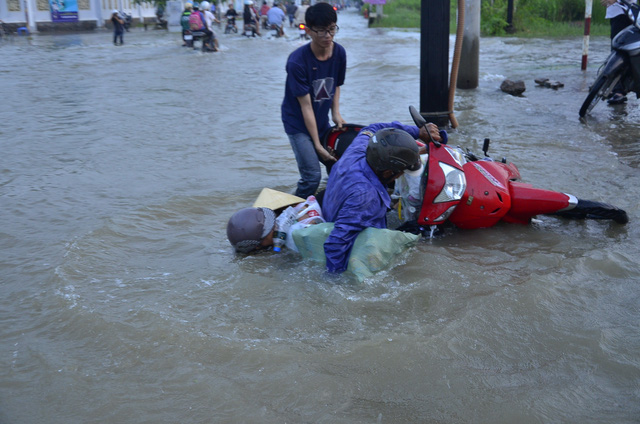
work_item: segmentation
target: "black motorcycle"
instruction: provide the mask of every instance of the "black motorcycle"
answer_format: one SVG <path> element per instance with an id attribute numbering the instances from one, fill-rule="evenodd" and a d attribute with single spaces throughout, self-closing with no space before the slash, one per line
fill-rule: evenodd
<path id="1" fill-rule="evenodd" d="M 624 92 L 635 92 L 637 97 L 640 96 L 640 7 L 627 0 L 617 0 L 624 10 L 631 21 L 630 25 L 615 36 L 612 42 L 612 51 L 604 64 L 598 72 L 597 77 L 579 111 L 579 116 L 583 117 L 592 110 L 599 101 L 608 99 L 611 95 L 614 88 L 621 87 Z"/>
<path id="2" fill-rule="evenodd" d="M 208 37 L 205 32 L 201 31 L 197 31 L 185 30 L 183 33 L 183 39 L 186 47 L 190 47 L 196 50 L 197 48 L 194 42 L 201 41 L 202 43 L 201 48 L 202 52 L 216 52 L 217 48 L 215 47 L 215 43 L 212 37 Z"/>
<path id="3" fill-rule="evenodd" d="M 126 32 L 129 32 L 129 30 L 132 24 L 132 14 L 123 12 L 124 11 L 120 11 L 119 13 L 124 22 L 123 26 Z"/>
<path id="4" fill-rule="evenodd" d="M 227 22 L 226 24 L 224 33 L 226 34 L 233 33 L 237 33 L 237 27 L 235 24 L 235 18 L 227 18 Z"/>

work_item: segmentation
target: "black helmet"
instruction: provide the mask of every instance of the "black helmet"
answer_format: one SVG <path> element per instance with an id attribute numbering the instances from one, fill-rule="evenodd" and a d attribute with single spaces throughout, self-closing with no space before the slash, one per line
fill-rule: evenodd
<path id="1" fill-rule="evenodd" d="M 259 247 L 262 241 L 271 231 L 274 228 L 276 216 L 272 209 L 265 208 L 244 208 L 234 214 L 230 219 L 227 226 L 227 237 L 237 252 L 247 253 Z"/>
<path id="2" fill-rule="evenodd" d="M 386 128 L 378 131 L 372 136 L 367 147 L 366 156 L 367 161 L 374 171 L 381 172 L 388 170 L 398 173 L 407 170 L 414 171 L 420 168 L 421 164 L 418 147 L 414 139 L 410 134 L 403 130 L 394 128 Z"/>

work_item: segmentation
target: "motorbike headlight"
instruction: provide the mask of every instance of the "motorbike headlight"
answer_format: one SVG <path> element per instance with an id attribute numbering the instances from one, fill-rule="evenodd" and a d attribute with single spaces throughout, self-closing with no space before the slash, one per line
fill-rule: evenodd
<path id="1" fill-rule="evenodd" d="M 461 167 L 467 162 L 463 152 L 460 148 L 451 148 L 445 145 L 445 149 L 460 166 Z"/>
<path id="2" fill-rule="evenodd" d="M 434 203 L 439 203 L 451 201 L 460 200 L 462 197 L 466 188 L 466 178 L 464 172 L 447 164 L 441 162 L 439 165 L 445 176 L 445 184 L 441 192 L 434 198 Z"/>

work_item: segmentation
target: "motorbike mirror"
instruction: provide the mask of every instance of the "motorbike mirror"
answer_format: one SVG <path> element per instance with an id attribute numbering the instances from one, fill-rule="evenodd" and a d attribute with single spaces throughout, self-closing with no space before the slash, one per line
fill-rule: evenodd
<path id="1" fill-rule="evenodd" d="M 410 114 L 416 125 L 420 128 L 426 125 L 426 121 L 418 111 L 416 108 L 411 105 L 409 108 Z"/>
<path id="2" fill-rule="evenodd" d="M 416 108 L 411 105 L 409 107 L 410 114 L 416 125 L 420 128 L 425 127 L 427 123 L 423 116 L 418 112 Z M 431 141 L 435 146 L 440 147 L 441 143 L 437 141 L 436 141 L 432 138 L 430 133 L 428 133 L 429 137 L 429 141 Z"/>
<path id="3" fill-rule="evenodd" d="M 482 150 L 484 153 L 486 157 L 490 156 L 487 154 L 489 148 L 490 140 L 489 138 L 485 138 L 484 141 Z"/>

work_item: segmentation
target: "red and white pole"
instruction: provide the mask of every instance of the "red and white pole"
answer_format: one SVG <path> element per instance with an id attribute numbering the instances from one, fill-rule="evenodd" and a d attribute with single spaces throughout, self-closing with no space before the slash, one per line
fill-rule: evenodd
<path id="1" fill-rule="evenodd" d="M 584 30 L 582 58 L 581 70 L 586 70 L 587 68 L 588 51 L 589 45 L 589 39 L 591 22 L 592 12 L 592 0 L 585 0 L 585 15 Z"/>

